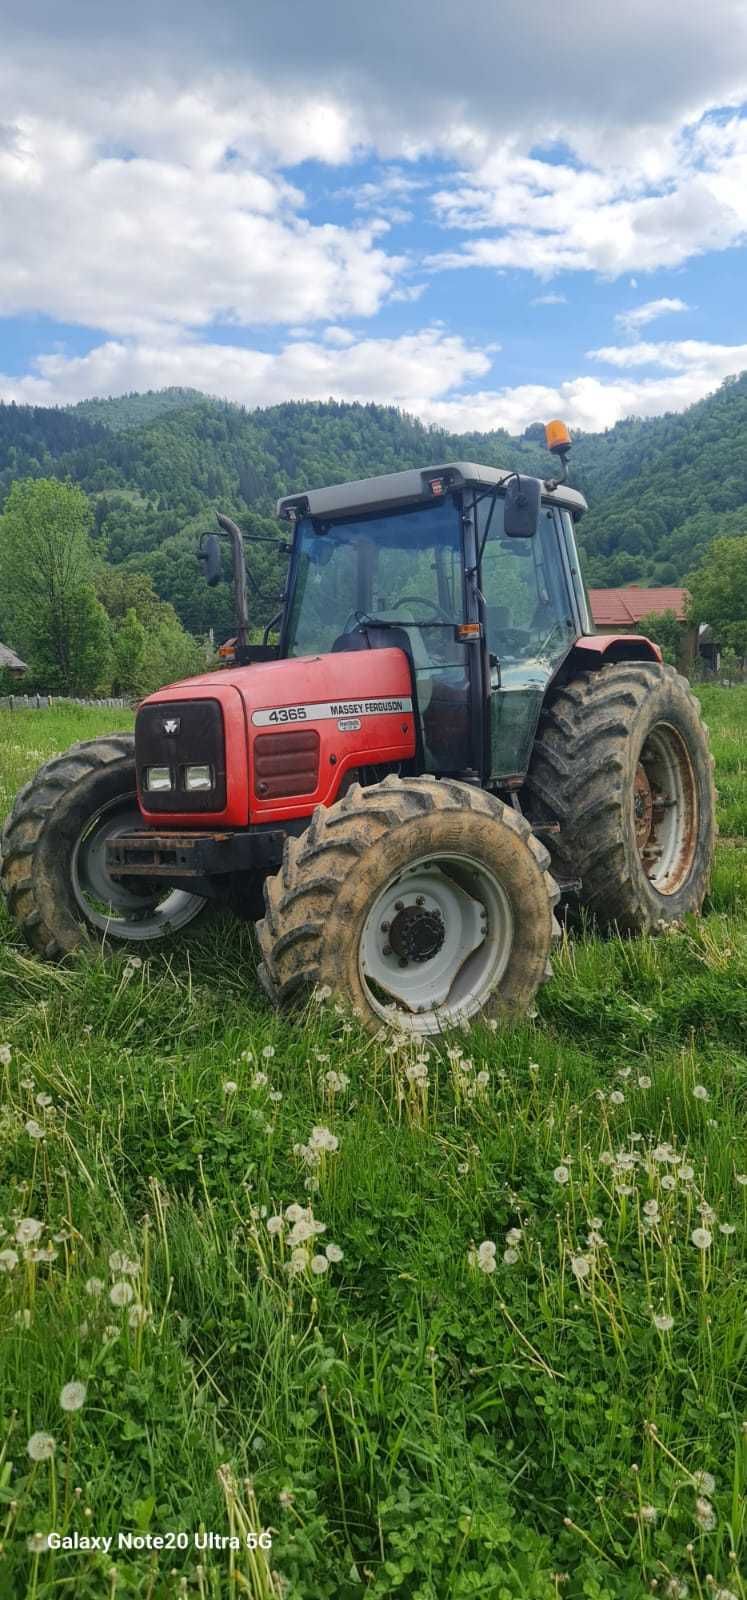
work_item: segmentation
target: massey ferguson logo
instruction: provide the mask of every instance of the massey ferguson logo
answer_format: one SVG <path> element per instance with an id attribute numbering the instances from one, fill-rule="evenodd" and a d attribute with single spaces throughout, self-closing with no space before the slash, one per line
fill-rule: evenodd
<path id="1" fill-rule="evenodd" d="M 167 735 L 175 735 L 179 733 L 180 727 L 180 718 L 170 718 L 164 720 L 162 727 L 163 733 Z"/>

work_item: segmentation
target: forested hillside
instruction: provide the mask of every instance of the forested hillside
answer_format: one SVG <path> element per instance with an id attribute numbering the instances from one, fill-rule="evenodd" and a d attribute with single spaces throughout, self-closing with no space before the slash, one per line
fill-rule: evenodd
<path id="1" fill-rule="evenodd" d="M 200 582 L 194 556 L 196 534 L 212 525 L 217 506 L 235 515 L 253 532 L 275 533 L 274 502 L 278 495 L 301 487 L 451 459 L 469 459 L 541 473 L 551 470 L 538 425 L 516 441 L 503 432 L 454 436 L 386 407 L 341 403 L 290 403 L 252 412 L 181 389 L 86 402 L 68 411 L 0 405 L 0 500 L 4 501 L 14 479 L 53 476 L 77 483 L 92 498 L 96 544 L 104 563 L 148 574 L 160 598 L 172 603 L 185 626 L 198 633 L 213 625 L 219 635 L 230 631 L 231 609 L 227 584 L 209 592 Z M 579 529 L 587 578 L 596 585 L 681 582 L 714 536 L 747 532 L 747 377 L 746 373 L 685 413 L 621 423 L 606 433 L 577 436 L 572 459 L 572 480 L 587 493 L 591 509 Z M 269 546 L 252 548 L 256 616 L 267 616 L 281 584 L 281 569 Z"/>

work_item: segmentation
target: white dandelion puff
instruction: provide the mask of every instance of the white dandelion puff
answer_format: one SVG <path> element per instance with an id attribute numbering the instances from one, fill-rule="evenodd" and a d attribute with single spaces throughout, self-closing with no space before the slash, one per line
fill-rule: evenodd
<path id="1" fill-rule="evenodd" d="M 134 1330 L 144 1327 L 149 1319 L 150 1313 L 146 1307 L 136 1301 L 129 1309 L 127 1317 L 128 1326 Z"/>
<path id="2" fill-rule="evenodd" d="M 610 1103 L 616 1105 L 620 1105 L 624 1104 L 625 1097 L 623 1092 L 620 1090 L 613 1090 L 609 1096 Z"/>
<path id="3" fill-rule="evenodd" d="M 588 1257 L 581 1255 L 576 1255 L 571 1258 L 571 1267 L 575 1277 L 579 1280 L 583 1280 L 589 1275 L 591 1264 Z"/>
<path id="4" fill-rule="evenodd" d="M 276 1235 L 280 1233 L 284 1226 L 284 1220 L 282 1215 L 276 1215 L 267 1219 L 266 1225 L 267 1231 L 270 1235 Z"/>
<path id="5" fill-rule="evenodd" d="M 73 1413 L 81 1409 L 85 1402 L 87 1391 L 85 1383 L 78 1381 L 73 1381 L 68 1383 L 62 1388 L 59 1399 L 59 1403 L 62 1410 L 68 1413 Z"/>
<path id="6" fill-rule="evenodd" d="M 222 1087 L 223 1095 L 229 1096 L 235 1094 L 238 1089 L 238 1083 L 234 1080 L 224 1080 Z"/>
<path id="7" fill-rule="evenodd" d="M 33 1554 L 40 1554 L 44 1552 L 48 1549 L 48 1533 L 36 1532 L 28 1537 L 26 1542 L 27 1550 Z"/>
<path id="8" fill-rule="evenodd" d="M 693 1475 L 692 1483 L 698 1494 L 708 1497 L 715 1493 L 716 1483 L 715 1477 L 709 1471 L 699 1471 Z"/>
<path id="9" fill-rule="evenodd" d="M 643 1090 L 647 1090 L 651 1088 L 652 1084 L 652 1080 L 650 1076 L 646 1074 L 642 1074 L 638 1076 L 637 1083 L 639 1088 Z"/>
<path id="10" fill-rule="evenodd" d="M 519 1259 L 519 1251 L 512 1247 L 507 1247 L 503 1253 L 503 1262 L 507 1265 L 514 1265 Z"/>
<path id="11" fill-rule="evenodd" d="M 12 1048 L 8 1043 L 0 1045 L 0 1065 L 7 1066 L 9 1065 L 12 1059 Z"/>
<path id="12" fill-rule="evenodd" d="M 53 1102 L 51 1095 L 45 1092 L 38 1092 L 35 1097 L 35 1102 L 42 1110 L 47 1109 L 52 1106 Z"/>
<path id="13" fill-rule="evenodd" d="M 659 1215 L 659 1204 L 657 1200 L 653 1198 L 645 1202 L 642 1209 L 646 1217 L 653 1221 L 658 1219 Z"/>
<path id="14" fill-rule="evenodd" d="M 45 1138 L 44 1130 L 36 1119 L 30 1118 L 25 1123 L 25 1130 L 29 1137 L 36 1140 Z"/>
<path id="15" fill-rule="evenodd" d="M 8 1248 L 0 1251 L 0 1272 L 10 1273 L 15 1269 L 18 1264 L 19 1258 L 17 1252 L 12 1249 Z"/>
<path id="16" fill-rule="evenodd" d="M 696 1248 L 702 1251 L 708 1250 L 712 1243 L 712 1234 L 706 1227 L 699 1227 L 694 1229 L 691 1235 L 691 1241 Z"/>
<path id="17" fill-rule="evenodd" d="M 53 1456 L 56 1446 L 55 1438 L 42 1430 L 32 1434 L 27 1443 L 27 1453 L 32 1461 L 37 1462 L 48 1460 Z"/>
<path id="18" fill-rule="evenodd" d="M 700 1496 L 696 1499 L 695 1510 L 695 1519 L 702 1531 L 709 1532 L 715 1528 L 716 1524 L 716 1517 L 714 1509 L 709 1499 L 704 1496 Z"/>
<path id="19" fill-rule="evenodd" d="M 553 1170 L 553 1177 L 556 1183 L 560 1185 L 564 1185 L 568 1183 L 570 1176 L 569 1168 L 565 1164 L 560 1164 Z"/>
<path id="20" fill-rule="evenodd" d="M 719 1223 L 719 1232 L 725 1236 L 732 1236 L 736 1231 L 735 1225 L 727 1222 Z"/>
<path id="21" fill-rule="evenodd" d="M 276 1054 L 275 1048 L 271 1043 L 263 1048 L 261 1054 L 264 1059 L 272 1059 Z"/>
<path id="22" fill-rule="evenodd" d="M 24 1247 L 30 1245 L 36 1241 L 42 1233 L 44 1224 L 36 1218 L 23 1218 L 17 1224 L 15 1231 L 15 1240 Z"/>
<path id="23" fill-rule="evenodd" d="M 92 1297 L 97 1297 L 101 1295 L 105 1288 L 105 1284 L 103 1280 L 97 1277 L 92 1277 L 86 1280 L 84 1287 L 86 1294 Z"/>
<path id="24" fill-rule="evenodd" d="M 693 1096 L 696 1100 L 705 1101 L 710 1097 L 706 1086 L 697 1083 L 693 1088 Z"/>
<path id="25" fill-rule="evenodd" d="M 320 1276 L 328 1271 L 330 1263 L 326 1255 L 316 1254 L 311 1259 L 310 1266 L 311 1272 L 315 1275 Z"/>
<path id="26" fill-rule="evenodd" d="M 639 1513 L 641 1521 L 648 1525 L 655 1525 L 658 1515 L 656 1507 L 650 1504 L 641 1504 Z"/>
<path id="27" fill-rule="evenodd" d="M 663 1333 L 671 1331 L 674 1326 L 674 1317 L 668 1313 L 658 1313 L 653 1316 L 654 1325 L 658 1331 Z"/>
<path id="28" fill-rule="evenodd" d="M 124 1307 L 130 1305 L 134 1297 L 134 1292 L 130 1283 L 126 1281 L 115 1282 L 110 1291 L 109 1295 L 110 1303 L 116 1307 Z"/>
<path id="29" fill-rule="evenodd" d="M 523 1236 L 523 1230 L 518 1227 L 513 1227 L 507 1231 L 505 1237 L 507 1246 L 514 1246 L 521 1243 Z"/>
<path id="30" fill-rule="evenodd" d="M 339 1246 L 333 1243 L 329 1243 L 325 1248 L 325 1254 L 329 1262 L 335 1264 L 340 1262 L 343 1258 L 343 1251 Z"/>

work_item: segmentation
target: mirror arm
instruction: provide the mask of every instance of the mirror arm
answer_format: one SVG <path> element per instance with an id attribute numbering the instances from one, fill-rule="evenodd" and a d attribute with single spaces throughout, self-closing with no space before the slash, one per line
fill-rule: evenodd
<path id="1" fill-rule="evenodd" d="M 221 512 L 216 512 L 218 525 L 231 537 L 233 558 L 233 574 L 237 629 L 236 637 L 239 648 L 247 644 L 248 625 L 248 611 L 246 573 L 243 537 L 237 525 L 232 519 Z"/>

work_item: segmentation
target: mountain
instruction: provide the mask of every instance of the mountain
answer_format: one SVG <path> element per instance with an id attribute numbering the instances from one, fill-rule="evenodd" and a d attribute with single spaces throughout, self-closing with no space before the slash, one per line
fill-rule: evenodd
<path id="1" fill-rule="evenodd" d="M 230 630 L 231 608 L 228 584 L 209 591 L 200 582 L 194 558 L 196 534 L 213 525 L 217 507 L 236 515 L 249 531 L 267 538 L 280 532 L 273 515 L 276 496 L 299 488 L 452 459 L 469 459 L 544 475 L 552 468 L 536 423 L 518 440 L 501 431 L 456 436 L 387 407 L 336 402 L 296 402 L 251 411 L 183 388 L 85 402 L 68 410 L 0 405 L 0 502 L 16 477 L 57 476 L 77 482 L 93 497 L 96 535 L 104 560 L 149 573 L 161 598 L 171 600 L 187 628 Z M 604 433 L 577 435 L 572 458 L 571 480 L 587 494 L 591 509 L 579 527 L 586 579 L 598 586 L 635 582 L 659 584 L 681 582 L 715 534 L 747 531 L 747 373 L 683 413 L 622 422 Z M 282 584 L 282 567 L 270 545 L 252 546 L 250 566 L 256 588 L 256 613 L 270 615 Z"/>

